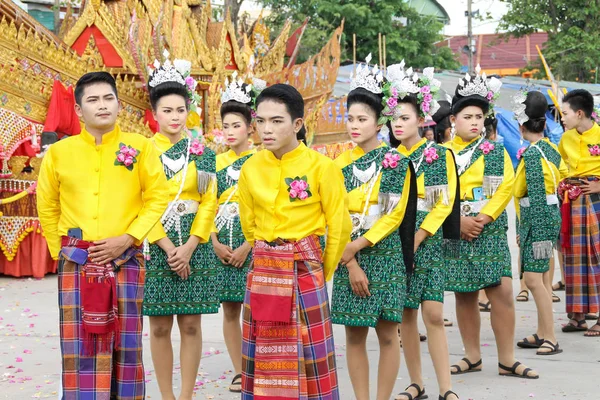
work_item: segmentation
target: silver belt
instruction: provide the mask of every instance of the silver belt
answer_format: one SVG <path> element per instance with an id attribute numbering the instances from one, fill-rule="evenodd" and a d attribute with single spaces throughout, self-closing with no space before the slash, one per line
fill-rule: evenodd
<path id="1" fill-rule="evenodd" d="M 237 216 L 239 213 L 239 204 L 237 203 L 227 203 L 229 204 L 224 204 L 220 205 L 218 209 L 217 216 L 220 218 L 231 218 Z"/>
<path id="2" fill-rule="evenodd" d="M 362 217 L 362 215 L 358 213 L 351 213 L 350 215 L 352 222 L 353 232 L 359 229 L 366 230 L 370 229 L 381 217 L 380 211 L 381 207 L 377 204 L 372 206 L 368 209 L 369 214 Z"/>
<path id="3" fill-rule="evenodd" d="M 198 212 L 199 202 L 194 200 L 180 200 L 176 202 L 175 201 L 172 207 L 170 213 L 174 213 L 180 216 L 196 213 Z"/>
<path id="4" fill-rule="evenodd" d="M 559 203 L 559 199 L 557 195 L 555 194 L 549 194 L 551 195 L 546 195 L 546 201 L 548 205 L 558 205 Z M 528 197 L 524 197 L 519 200 L 520 207 L 530 207 L 530 198 Z"/>
<path id="5" fill-rule="evenodd" d="M 490 200 L 483 200 L 479 201 L 461 201 L 460 206 L 460 210 L 461 216 L 468 216 L 471 214 L 478 214 L 488 202 Z"/>
<path id="6" fill-rule="evenodd" d="M 417 211 L 430 212 L 431 212 L 431 208 L 426 200 L 427 199 L 419 198 L 417 200 Z"/>

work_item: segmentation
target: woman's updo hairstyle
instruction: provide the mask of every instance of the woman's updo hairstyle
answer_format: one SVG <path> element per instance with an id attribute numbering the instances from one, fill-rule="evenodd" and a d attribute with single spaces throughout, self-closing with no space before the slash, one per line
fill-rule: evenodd
<path id="1" fill-rule="evenodd" d="M 364 104 L 373 112 L 375 116 L 375 120 L 378 121 L 381 116 L 384 107 L 382 102 L 383 96 L 382 94 L 376 94 L 366 89 L 361 87 L 357 87 L 350 92 L 347 97 L 347 109 L 348 111 L 353 104 Z"/>
<path id="2" fill-rule="evenodd" d="M 451 127 L 450 117 L 452 108 L 450 101 L 442 100 L 438 102 L 440 106 L 439 110 L 432 116 L 433 121 L 436 123 L 435 128 L 435 141 L 440 144 L 443 143 L 445 136 L 445 131 Z"/>
<path id="3" fill-rule="evenodd" d="M 245 120 L 247 125 L 251 125 L 253 118 L 253 110 L 251 105 L 254 104 L 255 98 L 255 92 L 251 90 L 247 93 L 250 97 L 250 102 L 246 103 L 234 100 L 230 100 L 226 102 L 222 103 L 220 110 L 220 114 L 222 121 L 226 115 L 232 113 L 241 115 Z M 242 84 L 242 89 L 245 91 L 248 86 L 246 83 Z"/>
<path id="4" fill-rule="evenodd" d="M 185 100 L 186 107 L 189 111 L 189 98 L 188 91 L 186 86 L 174 81 L 167 81 L 156 86 L 152 87 L 148 85 L 149 95 L 151 106 L 153 110 L 156 110 L 159 100 L 163 97 L 170 95 L 176 95 L 180 96 Z"/>
<path id="5" fill-rule="evenodd" d="M 488 98 L 483 96 L 483 90 L 477 91 L 473 90 L 471 94 L 466 88 L 473 87 L 476 79 L 482 80 L 481 75 L 474 75 L 470 74 L 468 79 L 465 77 L 462 78 L 456 88 L 454 96 L 452 100 L 452 109 L 451 113 L 456 116 L 462 110 L 470 106 L 475 106 L 481 109 L 484 115 L 487 115 L 489 111 L 490 105 Z"/>
<path id="6" fill-rule="evenodd" d="M 536 133 L 542 133 L 544 130 L 546 122 L 546 112 L 548 108 L 548 103 L 545 96 L 540 91 L 528 91 L 526 99 L 524 103 L 526 107 L 525 112 L 529 119 L 522 124 L 529 132 Z"/>

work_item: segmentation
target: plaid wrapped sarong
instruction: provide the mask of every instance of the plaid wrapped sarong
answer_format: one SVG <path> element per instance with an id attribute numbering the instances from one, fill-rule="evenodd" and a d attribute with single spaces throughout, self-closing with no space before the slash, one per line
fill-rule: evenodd
<path id="1" fill-rule="evenodd" d="M 144 269 L 142 250 L 130 247 L 123 255 L 113 262 L 115 268 L 117 306 L 118 336 L 116 346 L 114 336 L 108 348 L 115 350 L 90 355 L 83 349 L 86 338 L 82 318 L 81 283 L 82 265 L 71 261 L 73 246 L 63 248 L 58 268 L 59 274 L 58 283 L 59 299 L 60 339 L 62 359 L 62 392 L 59 396 L 59 400 L 110 400 L 112 396 L 119 400 L 143 400 L 145 396 L 145 378 L 142 360 L 142 318 L 141 309 L 143 297 Z M 78 244 L 86 244 L 82 240 Z"/>
<path id="2" fill-rule="evenodd" d="M 563 241 L 567 233 L 568 246 L 563 247 L 564 266 L 565 270 L 566 302 L 566 311 L 576 313 L 599 313 L 600 307 L 600 194 L 582 195 L 570 201 L 570 216 L 567 227 L 569 232 L 562 231 Z"/>
<path id="3" fill-rule="evenodd" d="M 327 293 L 323 271 L 321 250 L 318 237 L 312 236 L 293 243 L 269 243 L 256 241 L 253 253 L 254 266 L 262 270 L 258 275 L 274 277 L 292 255 L 291 271 L 285 271 L 282 275 L 283 279 L 253 279 L 254 270 L 249 273 L 244 305 L 243 338 L 242 351 L 243 355 L 242 400 L 265 400 L 269 399 L 286 400 L 296 399 L 305 400 L 339 400 L 333 335 Z M 277 312 L 270 327 L 263 314 L 257 324 L 253 315 L 251 299 L 260 299 L 260 294 L 278 296 L 278 305 L 287 304 L 284 298 L 288 295 L 287 287 L 291 287 L 291 302 L 286 322 L 282 322 L 281 313 Z M 292 278 L 291 286 L 287 285 L 285 278 Z M 266 281 L 274 282 L 270 289 Z M 269 264 L 274 267 L 267 272 Z M 253 287 L 253 281 L 258 283 Z"/>

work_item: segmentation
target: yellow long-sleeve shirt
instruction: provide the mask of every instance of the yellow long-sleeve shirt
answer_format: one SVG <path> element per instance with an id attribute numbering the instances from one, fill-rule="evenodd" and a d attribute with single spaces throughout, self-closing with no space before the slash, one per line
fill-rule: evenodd
<path id="1" fill-rule="evenodd" d="M 557 183 L 567 177 L 569 172 L 566 163 L 561 158 L 560 168 L 557 168 L 553 163 L 549 163 L 542 157 L 542 168 L 544 176 L 544 182 L 546 194 L 555 194 L 557 190 Z M 528 193 L 526 179 L 525 163 L 522 160 L 518 165 L 515 175 L 514 189 L 515 205 L 518 217 L 520 218 L 520 208 L 519 199 L 526 197 Z M 552 143 L 546 138 L 542 139 L 555 149 L 558 150 L 557 146 Z M 556 178 L 558 182 L 554 182 Z"/>
<path id="2" fill-rule="evenodd" d="M 573 177 L 596 176 L 600 176 L 600 156 L 594 156 L 590 154 L 588 145 L 600 145 L 600 126 L 595 123 L 591 129 L 581 134 L 575 129 L 569 130 L 564 133 L 559 144 L 558 149 L 569 170 L 569 176 Z"/>
<path id="3" fill-rule="evenodd" d="M 166 181 L 157 151 L 149 140 L 140 135 L 122 132 L 117 127 L 112 131 L 102 136 L 102 144 L 96 145 L 94 137 L 84 129 L 81 134 L 58 142 L 50 147 L 42 163 L 37 190 L 37 205 L 39 217 L 52 257 L 57 259 L 61 246 L 61 237 L 66 235 L 70 228 L 81 228 L 84 240 L 93 241 L 121 235 L 126 233 L 134 237 L 138 246 L 158 221 L 167 206 L 167 198 Z M 115 165 L 120 143 L 136 148 L 139 153 L 131 171 L 122 165 Z"/>
<path id="4" fill-rule="evenodd" d="M 330 159 L 300 144 L 297 148 L 285 154 L 281 159 L 277 159 L 272 152 L 265 150 L 257 153 L 244 163 L 238 182 L 240 217 L 243 232 L 247 241 L 253 245 L 255 240 L 273 241 L 278 238 L 290 240 L 298 240 L 314 234 L 321 236 L 327 232 L 326 248 L 324 255 L 324 272 L 326 279 L 330 279 L 349 240 L 351 228 L 343 177 L 340 171 Z M 285 179 L 306 176 L 311 196 L 304 200 L 291 201 Z"/>
<path id="5" fill-rule="evenodd" d="M 448 148 L 446 156 L 446 171 L 448 182 L 448 204 L 445 204 L 441 197 L 436 204 L 423 221 L 420 227 L 433 236 L 435 234 L 452 211 L 452 209 L 456 195 L 456 187 L 458 182 L 455 163 L 450 151 Z M 408 150 L 403 144 L 399 144 L 398 151 L 405 156 L 409 156 L 422 145 L 428 141 L 424 138 Z M 425 198 L 425 173 L 418 175 L 417 181 L 418 197 Z M 425 162 L 423 159 L 422 166 Z"/>
<path id="6" fill-rule="evenodd" d="M 379 242 L 393 232 L 398 229 L 404 217 L 404 214 L 408 200 L 409 190 L 403 190 L 402 196 L 396 207 L 388 214 L 381 216 L 367 232 L 362 236 L 374 245 Z M 380 173 L 368 199 L 367 198 L 367 191 L 365 188 L 368 183 L 356 188 L 348 193 L 349 205 L 349 212 L 352 214 L 362 214 L 367 201 L 369 207 L 378 204 L 379 191 L 381 180 L 381 173 Z M 335 164 L 341 170 L 366 154 L 358 145 L 354 148 L 346 151 L 335 159 Z M 409 188 L 410 184 L 410 172 L 408 169 L 405 179 L 404 188 Z M 378 148 L 387 146 L 385 144 L 381 144 Z"/>
<path id="7" fill-rule="evenodd" d="M 197 170 L 194 162 L 190 159 L 183 188 L 178 200 L 193 200 L 199 202 L 198 210 L 191 228 L 190 235 L 198 236 L 200 243 L 206 243 L 209 239 L 216 209 L 216 185 L 210 190 L 203 194 L 199 194 L 197 183 Z M 183 177 L 183 169 L 164 184 L 168 191 L 168 200 L 169 202 L 174 200 L 181 186 L 181 180 Z M 173 145 L 167 137 L 158 133 L 151 139 L 160 155 L 170 149 Z M 167 236 L 162 224 L 158 222 L 148 236 L 149 243 L 153 243 Z M 188 137 L 182 133 L 181 140 Z"/>
<path id="8" fill-rule="evenodd" d="M 492 197 L 482 209 L 481 213 L 487 215 L 496 220 L 505 209 L 513 195 L 514 171 L 510 157 L 504 148 L 504 157 L 503 180 Z M 483 187 L 484 173 L 484 156 L 480 156 L 459 178 L 460 184 L 460 200 L 473 200 L 473 189 Z M 470 141 L 464 141 L 457 135 L 453 140 L 445 144 L 457 154 L 470 144 L 479 139 L 479 136 Z"/>

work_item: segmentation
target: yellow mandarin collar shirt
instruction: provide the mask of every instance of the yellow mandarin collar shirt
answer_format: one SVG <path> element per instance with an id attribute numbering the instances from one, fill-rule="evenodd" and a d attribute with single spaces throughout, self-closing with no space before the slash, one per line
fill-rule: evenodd
<path id="1" fill-rule="evenodd" d="M 398 229 L 404 217 L 404 213 L 408 202 L 408 197 L 409 191 L 403 190 L 402 196 L 396 207 L 388 214 L 381 216 L 369 230 L 362 235 L 366 239 L 373 245 L 375 245 L 394 231 Z M 362 215 L 367 201 L 369 207 L 379 204 L 379 194 L 381 179 L 381 173 L 380 173 L 368 199 L 367 198 L 368 190 L 367 186 L 368 182 L 354 189 L 348 193 L 349 205 L 349 210 L 351 214 L 358 214 Z M 335 163 L 341 171 L 344 168 L 365 155 L 364 150 L 358 146 L 354 148 L 346 151 L 336 158 Z M 407 172 L 404 183 L 404 188 L 410 187 L 410 171 Z M 376 148 L 387 147 L 386 143 L 382 143 Z M 368 210 L 366 215 L 369 215 Z"/>
<path id="2" fill-rule="evenodd" d="M 564 160 L 561 159 L 559 170 L 553 163 L 548 163 L 542 156 L 542 168 L 544 176 L 544 182 L 546 194 L 556 194 L 557 188 L 557 183 L 567 177 L 569 172 Z M 527 187 L 525 165 L 524 161 L 521 159 L 517 167 L 515 175 L 514 190 L 515 204 L 518 216 L 520 217 L 520 209 L 519 198 L 527 197 L 528 193 Z M 550 142 L 548 138 L 544 138 L 540 141 L 545 141 L 555 149 L 558 150 L 557 146 Z M 558 182 L 554 182 L 556 178 Z"/>
<path id="3" fill-rule="evenodd" d="M 558 147 L 559 151 L 569 170 L 569 176 L 575 177 L 594 176 L 600 176 L 600 156 L 592 156 L 589 151 L 588 145 L 600 145 L 600 127 L 595 122 L 591 129 L 581 134 L 575 129 L 569 130 L 564 133 L 561 139 Z"/>
<path id="4" fill-rule="evenodd" d="M 350 238 L 351 222 L 349 217 L 343 176 L 333 161 L 300 143 L 297 148 L 283 155 L 281 160 L 277 159 L 271 151 L 265 150 L 258 152 L 244 163 L 238 183 L 240 214 L 242 229 L 247 241 L 253 245 L 255 240 L 272 241 L 278 238 L 293 240 L 298 240 L 314 234 L 322 236 L 327 232 L 326 248 L 324 254 L 324 271 L 326 279 L 330 279 Z M 306 176 L 311 196 L 304 200 L 291 201 L 285 179 Z"/>
<path id="5" fill-rule="evenodd" d="M 37 191 L 37 205 L 39 218 L 53 259 L 58 257 L 61 246 L 61 237 L 66 235 L 70 228 L 81 228 L 84 240 L 93 241 L 121 235 L 126 233 L 134 237 L 139 246 L 167 207 L 167 198 L 166 181 L 157 151 L 149 140 L 138 134 L 121 132 L 118 125 L 114 130 L 102 136 L 102 144 L 96 146 L 94 137 L 84 129 L 80 134 L 60 141 L 50 146 L 43 160 L 39 176 Z M 131 172 L 124 165 L 115 165 L 120 142 L 139 151 Z"/>
<path id="6" fill-rule="evenodd" d="M 444 204 L 442 197 L 428 214 L 423 221 L 420 227 L 433 236 L 441 226 L 447 217 L 451 214 L 456 195 L 457 177 L 455 163 L 450 150 L 446 150 L 446 171 L 448 182 L 448 204 Z M 423 138 L 408 150 L 403 144 L 399 144 L 398 151 L 403 155 L 408 157 L 413 153 L 421 146 L 427 142 L 427 138 Z M 417 189 L 419 198 L 425 198 L 425 173 L 417 174 Z M 423 160 L 421 166 L 427 161 Z"/>
<path id="7" fill-rule="evenodd" d="M 510 201 L 513 195 L 514 171 L 510 157 L 504 148 L 504 163 L 503 180 L 492 197 L 482 209 L 481 213 L 489 216 L 495 220 L 501 215 Z M 483 187 L 484 169 L 484 156 L 482 155 L 459 177 L 460 185 L 460 200 L 473 200 L 473 189 Z M 444 144 L 444 146 L 449 147 L 456 155 L 470 144 L 480 139 L 479 136 L 469 141 L 462 140 L 458 135 L 453 140 Z M 494 143 L 497 147 L 500 144 Z"/>
<path id="8" fill-rule="evenodd" d="M 197 170 L 194 161 L 189 160 L 186 178 L 178 200 L 191 200 L 199 202 L 199 207 L 190 231 L 190 235 L 198 236 L 200 243 L 206 243 L 210 237 L 210 235 L 216 210 L 216 184 L 213 189 L 204 194 L 199 194 L 197 183 Z M 174 201 L 176 196 L 179 191 L 183 177 L 183 169 L 169 180 L 167 180 L 166 187 L 168 190 L 168 201 Z M 160 154 L 164 153 L 173 146 L 169 138 L 160 133 L 156 133 L 151 140 Z M 153 243 L 167 236 L 161 223 L 158 223 L 148 236 L 149 243 Z M 186 134 L 182 133 L 180 140 L 187 138 Z"/>

